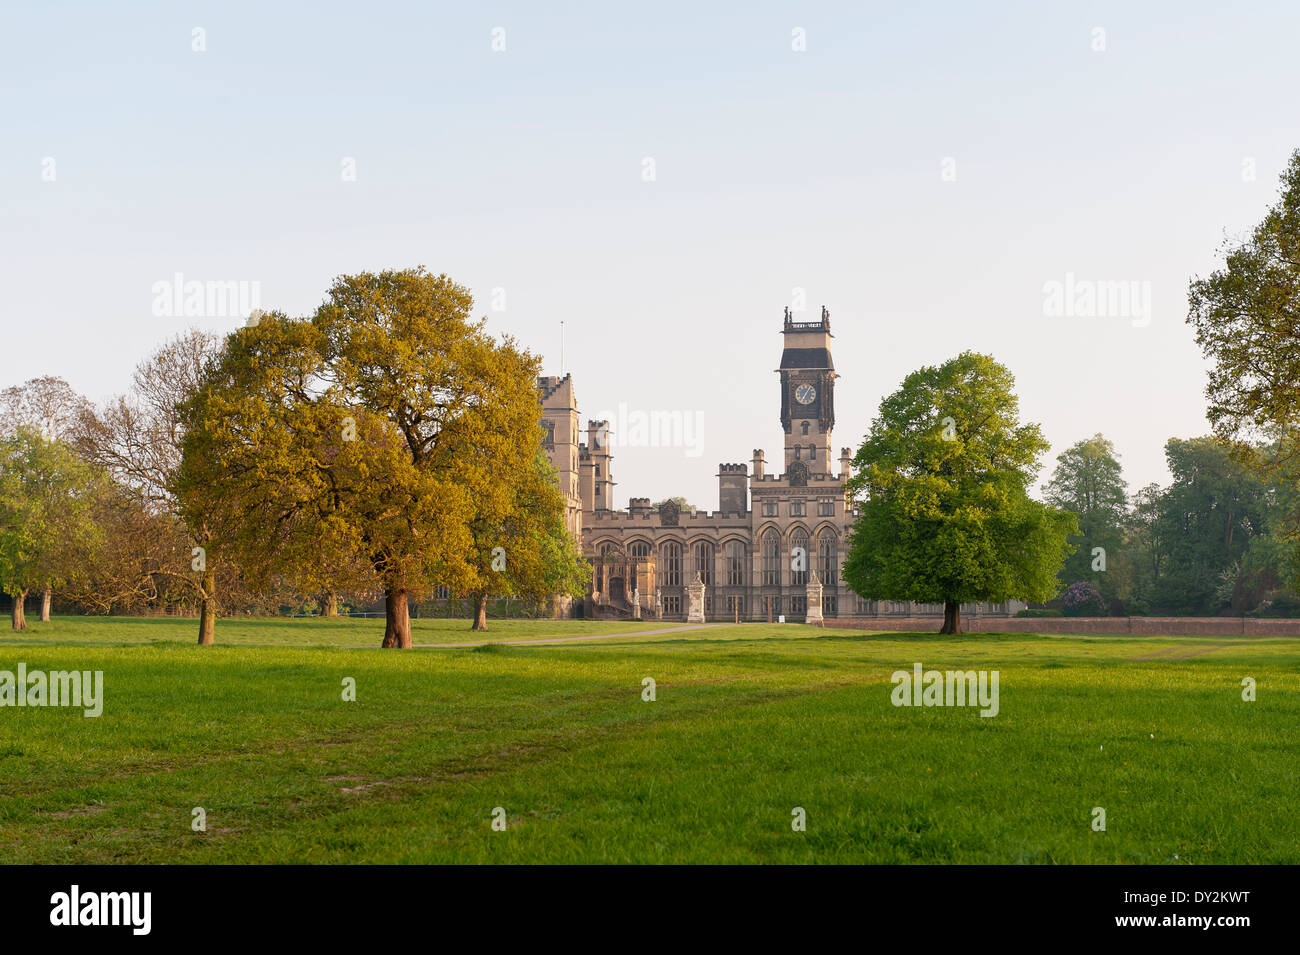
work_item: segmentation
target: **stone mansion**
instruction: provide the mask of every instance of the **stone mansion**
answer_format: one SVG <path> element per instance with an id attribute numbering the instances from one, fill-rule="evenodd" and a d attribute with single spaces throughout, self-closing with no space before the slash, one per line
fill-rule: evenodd
<path id="1" fill-rule="evenodd" d="M 854 514 L 844 486 L 851 475 L 851 449 L 833 450 L 835 368 L 832 360 L 830 317 L 824 307 L 819 321 L 796 323 L 786 309 L 780 365 L 780 420 L 784 437 L 780 459 L 769 463 L 763 450 L 754 450 L 750 463 L 720 463 L 718 511 L 683 513 L 671 500 L 654 508 L 648 498 L 632 498 L 626 511 L 612 509 L 614 483 L 608 421 L 588 421 L 584 438 L 571 376 L 539 378 L 546 448 L 567 499 L 567 523 L 594 570 L 588 597 L 572 611 L 580 615 L 675 620 L 760 620 L 942 615 L 942 605 L 862 600 L 839 578 Z M 1026 605 L 1014 602 L 966 608 L 962 611 L 1007 616 Z"/>

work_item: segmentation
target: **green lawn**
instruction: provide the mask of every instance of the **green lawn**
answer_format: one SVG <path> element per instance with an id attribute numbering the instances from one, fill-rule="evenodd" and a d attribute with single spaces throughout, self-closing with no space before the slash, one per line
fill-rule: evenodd
<path id="1" fill-rule="evenodd" d="M 47 625 L 28 617 L 29 631 L 17 633 L 0 628 L 0 646 L 85 644 L 114 645 L 197 642 L 198 618 L 56 617 Z M 217 623 L 217 642 L 237 646 L 331 647 L 379 647 L 384 633 L 384 617 L 295 618 L 235 618 L 220 618 Z M 677 625 L 649 622 L 490 620 L 488 633 L 470 631 L 468 619 L 411 619 L 413 643 L 449 643 L 535 639 L 660 629 Z M 0 627 L 7 628 L 7 619 L 0 621 Z"/>
<path id="2" fill-rule="evenodd" d="M 58 618 L 23 635 L 0 635 L 0 669 L 103 669 L 106 701 L 97 720 L 70 709 L 0 708 L 0 856 L 10 862 L 1036 862 L 1300 862 L 1300 753 L 1300 640 L 877 634 L 757 624 L 553 645 L 388 651 L 342 649 L 379 643 L 383 621 L 220 620 L 217 647 L 193 647 L 193 621 Z M 976 709 L 893 707 L 889 674 L 920 661 L 928 668 L 998 669 L 1001 712 L 982 719 Z M 493 640 L 619 632 L 617 624 L 494 623 Z M 414 621 L 416 643 L 474 638 L 463 621 Z M 191 832 L 191 809 L 206 809 L 207 832 Z M 1245 675 L 1258 681 L 1258 701 L 1240 699 Z M 1106 809 L 1107 832 L 1091 831 L 1092 808 Z M 642 678 L 657 680 L 657 701 L 642 702 Z M 792 808 L 807 812 L 807 832 L 791 831 Z M 343 678 L 356 678 L 357 702 L 341 700 Z M 508 830 L 491 830 L 492 810 L 506 809 Z"/>

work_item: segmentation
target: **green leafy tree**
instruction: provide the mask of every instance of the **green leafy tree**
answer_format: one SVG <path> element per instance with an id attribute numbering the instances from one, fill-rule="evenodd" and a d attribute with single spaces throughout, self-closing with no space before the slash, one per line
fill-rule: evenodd
<path id="1" fill-rule="evenodd" d="M 1043 490 L 1047 503 L 1077 515 L 1080 533 L 1070 538 L 1071 551 L 1058 578 L 1062 591 L 1072 583 L 1086 581 L 1096 586 L 1106 604 L 1117 595 L 1115 576 L 1110 563 L 1118 553 L 1123 541 L 1123 526 L 1127 516 L 1126 485 L 1122 477 L 1122 469 L 1112 444 L 1099 433 L 1090 438 L 1077 442 L 1060 455 L 1051 480 Z"/>
<path id="2" fill-rule="evenodd" d="M 66 444 L 47 440 L 34 430 L 20 427 L 11 437 L 0 439 L 0 587 L 13 598 L 12 629 L 27 629 L 23 604 L 30 589 L 56 590 L 85 572 L 86 566 L 75 559 L 76 554 L 96 545 L 102 535 L 92 518 L 91 501 L 103 485 L 104 477 L 76 456 Z"/>
<path id="3" fill-rule="evenodd" d="M 1157 584 L 1167 563 L 1168 554 L 1162 534 L 1166 526 L 1160 519 L 1163 491 L 1157 483 L 1151 483 L 1137 490 L 1133 496 L 1131 508 L 1124 522 L 1124 545 L 1109 566 L 1114 568 L 1118 599 L 1122 601 L 1127 613 L 1145 614 L 1152 609 Z"/>
<path id="4" fill-rule="evenodd" d="M 1245 240 L 1224 243 L 1224 267 L 1190 282 L 1188 323 L 1196 330 L 1196 340 L 1211 363 L 1206 391 L 1207 414 L 1216 436 L 1230 442 L 1239 461 L 1278 477 L 1286 487 L 1300 486 L 1300 387 L 1300 219 L 1300 150 L 1295 151 L 1281 177 L 1279 198 Z M 1286 543 L 1288 552 L 1281 557 L 1292 587 L 1300 585 L 1300 501 L 1288 492 L 1284 517 L 1277 530 L 1276 541 Z M 1255 454 L 1255 445 L 1262 441 L 1272 446 L 1269 455 Z"/>
<path id="5" fill-rule="evenodd" d="M 859 508 L 843 577 L 858 594 L 870 598 L 944 603 L 943 633 L 961 632 L 960 604 L 968 601 L 1047 600 L 1056 592 L 1056 577 L 1068 549 L 1067 536 L 1079 533 L 1074 515 L 1030 499 L 1027 490 L 1041 467 L 1039 459 L 1048 446 L 1036 424 L 1021 424 L 1012 374 L 989 356 L 966 352 L 940 366 L 923 368 L 906 377 L 900 389 L 885 399 L 854 461 L 855 474 L 849 485 Z"/>
<path id="6" fill-rule="evenodd" d="M 1282 460 L 1289 460 L 1299 448 L 1291 438 L 1300 413 L 1300 291 L 1300 153 L 1295 151 L 1281 180 L 1281 196 L 1246 241 L 1225 246 L 1225 267 L 1190 283 L 1188 322 L 1195 328 L 1197 342 L 1212 363 L 1206 390 L 1209 417 L 1217 436 L 1233 442 L 1264 436 L 1288 438 Z"/>
<path id="7" fill-rule="evenodd" d="M 1156 529 L 1167 555 L 1154 597 L 1162 608 L 1178 614 L 1214 614 L 1225 605 L 1239 613 L 1251 609 L 1278 581 L 1281 560 L 1270 534 L 1279 514 L 1277 489 L 1263 477 L 1264 464 L 1241 460 L 1242 449 L 1210 436 L 1186 440 L 1172 439 L 1166 444 L 1166 458 L 1174 481 L 1161 495 Z M 1258 448 L 1250 453 L 1263 455 Z"/>
<path id="8" fill-rule="evenodd" d="M 49 441 L 64 441 L 70 439 L 80 417 L 91 410 L 90 403 L 61 378 L 46 375 L 0 391 L 0 436 L 11 436 L 24 428 L 33 430 Z M 42 588 L 41 621 L 49 622 L 53 589 L 48 585 Z"/>
<path id="9" fill-rule="evenodd" d="M 528 458 L 528 444 L 519 444 L 513 449 L 505 449 L 495 461 L 485 461 L 483 466 L 509 469 L 509 477 L 475 499 L 475 513 L 469 524 L 474 544 L 471 563 L 473 578 L 469 593 L 475 608 L 473 630 L 487 630 L 486 611 L 490 595 L 514 597 L 539 602 L 554 595 L 582 596 L 591 571 L 563 520 L 565 501 L 558 488 L 558 478 L 545 452 L 536 447 Z"/>

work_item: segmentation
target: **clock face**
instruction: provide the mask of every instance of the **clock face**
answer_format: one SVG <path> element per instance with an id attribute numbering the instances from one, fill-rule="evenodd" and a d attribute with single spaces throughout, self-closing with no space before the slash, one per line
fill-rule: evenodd
<path id="1" fill-rule="evenodd" d="M 798 386 L 795 391 L 795 397 L 798 402 L 804 405 L 812 404 L 816 397 L 816 390 L 813 385 L 804 383 Z"/>

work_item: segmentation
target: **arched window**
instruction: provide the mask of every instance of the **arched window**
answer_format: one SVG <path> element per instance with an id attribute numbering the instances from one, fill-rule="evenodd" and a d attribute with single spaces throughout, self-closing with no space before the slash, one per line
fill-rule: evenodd
<path id="1" fill-rule="evenodd" d="M 731 541 L 726 544 L 724 554 L 725 556 L 728 586 L 736 587 L 745 586 L 745 559 L 746 555 L 744 543 L 737 541 Z"/>
<path id="2" fill-rule="evenodd" d="M 637 541 L 630 544 L 629 553 L 634 560 L 643 561 L 649 557 L 649 544 L 643 541 Z"/>
<path id="3" fill-rule="evenodd" d="M 700 543 L 695 546 L 694 554 L 695 562 L 695 568 L 699 574 L 702 581 L 705 585 L 712 586 L 713 582 L 713 565 L 714 553 L 713 546 L 708 543 Z"/>
<path id="4" fill-rule="evenodd" d="M 828 529 L 823 531 L 819 539 L 819 551 L 818 574 L 822 583 L 829 587 L 835 587 L 838 582 L 837 542 L 834 534 Z"/>
<path id="5" fill-rule="evenodd" d="M 763 586 L 780 586 L 781 547 L 779 537 L 775 531 L 769 531 L 763 536 L 761 549 L 763 570 Z"/>
<path id="6" fill-rule="evenodd" d="M 663 545 L 662 551 L 663 561 L 663 586 L 670 587 L 682 587 L 682 554 L 680 545 L 675 542 L 670 542 Z"/>
<path id="7" fill-rule="evenodd" d="M 809 434 L 809 423 L 806 421 L 804 421 L 801 426 L 801 434 L 805 436 Z"/>
<path id="8" fill-rule="evenodd" d="M 809 539 L 807 533 L 801 530 L 796 530 L 791 536 L 791 558 L 792 576 L 791 581 L 794 586 L 806 586 L 808 577 L 807 572 L 810 557 L 809 552 Z"/>

